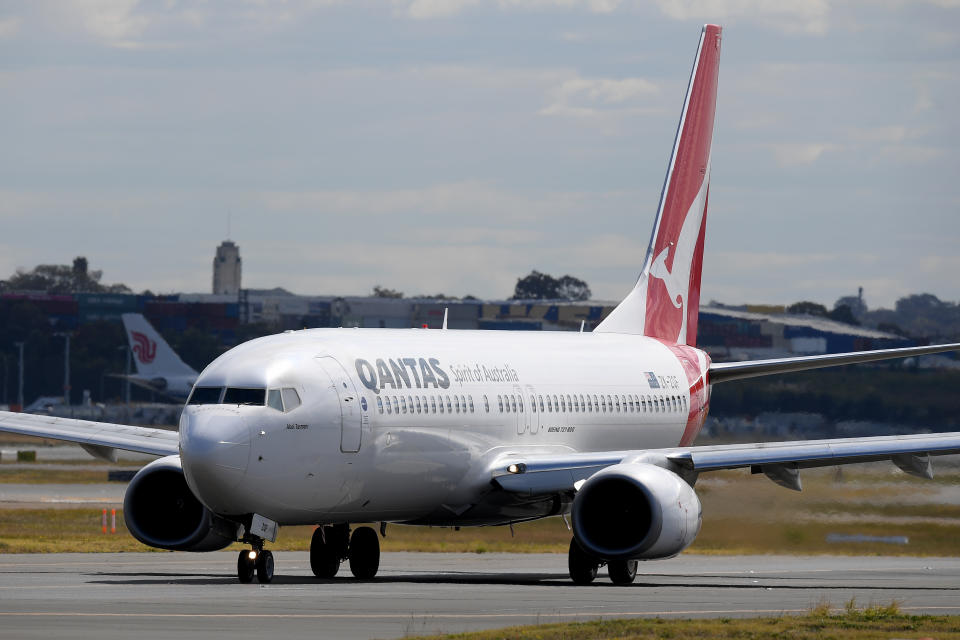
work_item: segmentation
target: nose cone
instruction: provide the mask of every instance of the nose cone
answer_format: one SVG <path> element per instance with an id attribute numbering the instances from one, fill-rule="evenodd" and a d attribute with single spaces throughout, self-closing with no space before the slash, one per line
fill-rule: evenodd
<path id="1" fill-rule="evenodd" d="M 180 427 L 180 445 L 182 465 L 187 482 L 191 489 L 209 508 L 218 513 L 243 513 L 242 508 L 237 503 L 239 497 L 237 487 L 245 476 L 249 462 L 250 450 L 250 435 L 248 422 L 236 413 L 220 408 L 188 407 L 184 410 Z"/>

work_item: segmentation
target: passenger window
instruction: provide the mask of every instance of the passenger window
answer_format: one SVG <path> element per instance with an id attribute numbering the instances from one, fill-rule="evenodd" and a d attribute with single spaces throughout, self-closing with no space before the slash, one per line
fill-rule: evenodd
<path id="1" fill-rule="evenodd" d="M 488 397 L 485 393 L 483 396 L 485 411 L 487 413 L 489 413 L 490 409 L 489 401 Z"/>
<path id="2" fill-rule="evenodd" d="M 436 414 L 437 412 L 437 408 L 436 399 L 433 395 L 430 398 L 430 412 Z"/>
<path id="3" fill-rule="evenodd" d="M 453 399 L 454 401 L 454 409 L 456 413 L 460 413 L 461 409 L 460 404 L 460 400 L 458 396 L 454 395 Z"/>
<path id="4" fill-rule="evenodd" d="M 593 395 L 593 399 L 592 404 L 595 412 L 600 412 L 600 408 L 598 403 L 598 399 L 597 395 Z"/>
<path id="5" fill-rule="evenodd" d="M 516 395 L 511 394 L 510 398 L 511 400 L 511 408 L 512 412 L 516 413 L 517 411 Z"/>
<path id="6" fill-rule="evenodd" d="M 538 395 L 539 407 L 541 413 L 545 411 L 545 407 L 542 395 Z"/>
<path id="7" fill-rule="evenodd" d="M 421 413 L 422 411 L 420 399 L 419 397 L 416 397 L 416 403 L 415 401 L 416 406 L 416 409 L 417 413 Z"/>
<path id="8" fill-rule="evenodd" d="M 602 412 L 606 412 L 607 408 L 606 405 L 606 401 L 603 395 L 600 396 L 601 408 Z"/>
<path id="9" fill-rule="evenodd" d="M 566 401 L 563 395 L 561 395 L 560 398 L 560 407 L 561 412 L 566 412 L 567 408 Z"/>
<path id="10" fill-rule="evenodd" d="M 384 410 L 382 398 L 378 397 L 377 400 L 378 412 L 383 415 L 384 411 Z"/>
<path id="11" fill-rule="evenodd" d="M 267 406 L 281 412 L 283 411 L 283 406 L 280 389 L 269 389 L 267 399 Z"/>
<path id="12" fill-rule="evenodd" d="M 443 397 L 441 396 L 440 395 L 438 403 L 439 413 L 443 415 L 445 411 Z"/>
<path id="13" fill-rule="evenodd" d="M 391 401 L 389 397 L 386 397 L 384 401 L 385 408 L 387 414 L 392 414 L 392 408 Z"/>
<path id="14" fill-rule="evenodd" d="M 561 408 L 560 409 L 560 404 L 556 395 L 553 395 L 553 403 L 554 409 L 556 412 L 560 412 Z"/>
<path id="15" fill-rule="evenodd" d="M 474 402 L 472 395 L 468 397 L 469 403 L 470 413 L 475 413 Z"/>
<path id="16" fill-rule="evenodd" d="M 402 411 L 402 413 L 406 414 L 407 412 L 407 408 L 406 399 L 402 396 L 401 395 L 400 400 Z"/>
<path id="17" fill-rule="evenodd" d="M 532 413 L 537 413 L 537 409 L 535 397 L 532 394 L 529 399 L 530 404 Z"/>
<path id="18" fill-rule="evenodd" d="M 399 407 L 399 403 L 397 397 L 393 397 L 392 400 L 393 409 L 395 414 L 399 414 L 400 412 Z"/>
<path id="19" fill-rule="evenodd" d="M 548 412 L 553 412 L 553 407 L 551 397 L 548 395 L 546 396 L 547 400 L 547 406 Z"/>
<path id="20" fill-rule="evenodd" d="M 524 412 L 524 407 L 522 398 L 522 394 L 517 396 L 517 401 L 519 409 L 520 412 Z"/>
<path id="21" fill-rule="evenodd" d="M 446 397 L 446 405 L 447 413 L 449 414 L 453 413 L 453 410 L 450 396 L 448 394 Z"/>
<path id="22" fill-rule="evenodd" d="M 499 393 L 497 397 L 498 402 L 499 410 L 502 414 L 503 410 L 503 402 L 502 397 Z"/>

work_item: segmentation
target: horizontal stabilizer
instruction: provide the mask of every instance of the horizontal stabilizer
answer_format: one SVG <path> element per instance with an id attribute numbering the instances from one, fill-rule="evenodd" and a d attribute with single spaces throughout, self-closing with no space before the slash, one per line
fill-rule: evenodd
<path id="1" fill-rule="evenodd" d="M 831 354 L 740 362 L 712 363 L 707 376 L 710 384 L 735 380 L 835 366 L 871 362 L 880 360 L 933 354 L 956 350 L 960 350 L 960 343 L 880 350 Z"/>

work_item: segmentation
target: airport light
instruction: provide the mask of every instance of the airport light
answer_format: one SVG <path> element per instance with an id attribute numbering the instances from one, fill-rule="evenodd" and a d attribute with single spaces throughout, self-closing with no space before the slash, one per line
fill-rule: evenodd
<path id="1" fill-rule="evenodd" d="M 129 345 L 124 345 L 116 348 L 125 352 L 125 374 L 123 391 L 124 403 L 129 406 L 130 403 L 131 382 L 130 382 L 132 354 Z"/>
<path id="2" fill-rule="evenodd" d="M 70 406 L 70 392 L 71 388 L 70 383 L 70 363 L 69 359 L 70 349 L 70 342 L 71 334 L 68 332 L 58 332 L 53 335 L 65 338 L 64 357 L 64 382 L 63 386 L 64 394 L 64 402 L 66 406 Z"/>
<path id="3" fill-rule="evenodd" d="M 24 397 L 23 393 L 24 387 L 24 341 L 13 343 L 18 347 L 19 351 L 18 385 L 18 401 L 19 411 L 23 412 L 24 401 Z"/>

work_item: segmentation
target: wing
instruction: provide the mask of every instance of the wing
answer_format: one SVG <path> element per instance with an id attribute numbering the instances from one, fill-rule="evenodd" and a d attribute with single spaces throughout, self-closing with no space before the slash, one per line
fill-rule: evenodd
<path id="1" fill-rule="evenodd" d="M 21 413 L 0 412 L 0 431 L 48 438 L 78 443 L 92 454 L 99 457 L 114 458 L 116 449 L 164 456 L 178 454 L 179 440 L 178 432 L 159 429 Z"/>
<path id="2" fill-rule="evenodd" d="M 506 491 L 526 495 L 542 495 L 575 491 L 581 482 L 601 469 L 619 463 L 646 462 L 666 467 L 691 481 L 701 472 L 748 467 L 755 473 L 763 473 L 776 483 L 800 491 L 799 469 L 883 460 L 891 460 L 905 472 L 922 477 L 933 478 L 930 456 L 960 453 L 960 432 L 946 433 L 764 443 L 688 447 L 610 452 L 536 455 L 508 454 L 496 459 L 490 469 L 494 483 Z"/>
<path id="3" fill-rule="evenodd" d="M 870 362 L 887 359 L 933 354 L 960 349 L 960 343 L 936 345 L 833 354 L 740 362 L 714 363 L 710 365 L 708 376 L 710 384 L 754 377 L 807 370 L 832 366 Z"/>

